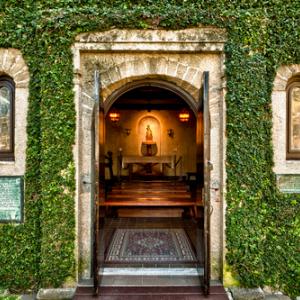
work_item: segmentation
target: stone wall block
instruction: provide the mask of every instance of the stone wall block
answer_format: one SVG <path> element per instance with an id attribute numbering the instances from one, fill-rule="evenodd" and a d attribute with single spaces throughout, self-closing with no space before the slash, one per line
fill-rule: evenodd
<path id="1" fill-rule="evenodd" d="M 9 75 L 13 77 L 13 74 L 11 72 L 11 68 L 14 64 L 16 60 L 16 57 L 7 49 L 4 53 L 1 66 L 0 65 L 1 70 L 2 70 Z"/>
<path id="2" fill-rule="evenodd" d="M 108 73 L 106 71 L 105 73 L 101 73 L 100 76 L 101 84 L 103 88 L 110 85 L 112 83 Z"/>
<path id="3" fill-rule="evenodd" d="M 183 79 L 185 75 L 188 71 L 188 66 L 181 63 L 180 62 L 177 66 L 177 71 L 175 76 L 181 79 Z"/>
<path id="4" fill-rule="evenodd" d="M 118 66 L 120 73 L 120 78 L 124 78 L 128 77 L 128 69 L 130 70 L 131 67 L 130 62 L 124 62 Z"/>
<path id="5" fill-rule="evenodd" d="M 183 41 L 187 43 L 192 42 L 199 42 L 224 43 L 227 38 L 226 32 L 224 29 L 208 27 L 209 28 L 203 27 L 198 28 L 193 28 L 174 31 L 154 30 L 137 30 L 113 29 L 108 31 L 104 33 L 100 32 L 83 33 L 77 36 L 76 39 L 77 42 L 86 43 L 104 43 L 130 42 L 134 41 L 139 44 L 143 42 L 163 42 L 178 42 L 180 47 Z"/>
<path id="6" fill-rule="evenodd" d="M 106 88 L 103 88 L 101 95 L 102 95 L 102 99 L 107 99 L 107 98 L 112 92 L 113 91 L 108 88 L 109 87 L 104 87 Z M 114 85 L 112 85 L 112 89 L 114 87 Z M 117 87 L 116 88 L 117 90 Z"/>
<path id="7" fill-rule="evenodd" d="M 185 80 L 181 80 L 176 84 L 179 86 L 187 92 L 193 97 L 195 101 L 198 101 L 199 95 L 199 89 L 193 85 L 192 86 L 191 82 Z"/>
<path id="8" fill-rule="evenodd" d="M 171 76 L 175 76 L 176 72 L 177 74 L 177 69 L 178 63 L 174 61 L 170 61 L 169 59 L 167 66 L 167 68 L 166 73 Z"/>
<path id="9" fill-rule="evenodd" d="M 29 84 L 30 79 L 27 77 L 26 79 L 22 80 L 16 82 L 16 86 L 19 88 L 26 88 L 30 85 Z"/>
<path id="10" fill-rule="evenodd" d="M 156 73 L 161 74 L 166 74 L 166 73 L 168 62 L 165 58 L 161 58 L 159 61 L 158 66 L 158 72 Z"/>
<path id="11" fill-rule="evenodd" d="M 25 85 L 23 84 L 29 83 L 29 79 L 28 72 L 24 71 L 21 72 L 13 78 L 17 87 L 20 87 L 20 83 L 21 84 Z"/>
<path id="12" fill-rule="evenodd" d="M 8 60 L 9 62 L 9 56 L 8 49 L 2 48 L 0 54 L 1 55 L 0 58 L 0 64 L 1 72 L 3 72 L 7 73 L 8 71 L 6 67 L 7 63 Z"/>
<path id="13" fill-rule="evenodd" d="M 281 66 L 283 67 L 279 70 L 278 74 L 279 78 L 280 78 L 286 81 L 292 76 L 293 76 L 293 72 L 290 66 Z"/>
<path id="14" fill-rule="evenodd" d="M 291 300 L 290 297 L 289 297 L 285 295 L 279 295 L 274 294 L 270 295 L 266 295 L 265 300 Z"/>
<path id="15" fill-rule="evenodd" d="M 193 80 L 198 71 L 198 70 L 199 69 L 190 67 L 186 70 L 188 71 L 184 74 L 183 79 L 184 80 L 188 82 L 193 82 Z"/>
<path id="16" fill-rule="evenodd" d="M 20 72 L 24 72 L 28 78 L 30 76 L 28 68 L 23 59 L 19 51 L 14 51 L 12 52 L 17 54 L 16 55 L 13 65 L 11 65 L 10 72 L 13 76 L 19 75 L 17 74 Z"/>
<path id="17" fill-rule="evenodd" d="M 199 100 L 199 90 L 197 89 L 193 86 L 189 85 L 188 89 L 187 87 L 186 90 L 195 100 L 197 103 Z"/>
<path id="18" fill-rule="evenodd" d="M 155 57 L 151 57 L 149 60 L 149 68 L 150 74 L 159 74 L 160 72 L 160 65 L 162 61 L 162 59 Z"/>
<path id="19" fill-rule="evenodd" d="M 203 72 L 202 72 L 199 70 L 198 70 L 194 77 L 192 82 L 190 83 L 193 85 L 197 87 L 198 88 L 200 88 L 202 84 L 202 78 Z"/>
<path id="20" fill-rule="evenodd" d="M 2 48 L 0 48 L 0 70 L 2 70 L 2 66 L 4 65 L 6 58 L 7 52 L 8 54 L 8 49 Z"/>
<path id="21" fill-rule="evenodd" d="M 17 57 L 16 58 L 13 63 L 10 67 L 10 73 L 14 75 L 12 76 L 15 76 L 21 71 L 24 69 L 27 73 L 28 71 L 27 66 L 25 66 L 23 61 L 22 60 L 20 55 Z"/>
<path id="22" fill-rule="evenodd" d="M 300 75 L 300 65 L 296 64 L 294 64 L 290 66 L 290 71 L 292 72 L 292 76 L 299 75 Z"/>
<path id="23" fill-rule="evenodd" d="M 28 70 L 27 67 L 19 63 L 15 65 L 18 67 L 13 70 L 10 71 L 14 71 L 13 76 L 14 78 L 20 75 L 21 74 L 25 74 L 26 76 L 30 75 L 28 74 Z"/>
<path id="24" fill-rule="evenodd" d="M 121 80 L 121 78 L 120 71 L 118 66 L 117 66 L 115 67 L 114 67 L 110 69 L 107 71 L 110 75 L 111 81 L 111 83 L 116 82 L 120 80 Z"/>
<path id="25" fill-rule="evenodd" d="M 275 79 L 274 84 L 274 89 L 272 90 L 280 91 L 284 91 L 286 88 L 287 81 L 283 79 L 278 77 L 278 78 Z"/>
<path id="26" fill-rule="evenodd" d="M 142 61 L 137 60 L 133 61 L 133 65 L 131 77 L 134 76 L 143 76 L 150 73 L 150 63 L 149 59 L 146 59 Z"/>
<path id="27" fill-rule="evenodd" d="M 24 60 L 23 60 L 19 50 L 13 49 L 2 49 L 0 52 L 0 62 L 1 60 L 0 68 L 0 72 L 8 75 L 12 77 L 15 82 L 17 87 L 27 87 L 29 83 L 29 74 L 27 66 L 25 64 Z"/>
<path id="28" fill-rule="evenodd" d="M 247 288 L 242 288 L 234 287 L 230 289 L 234 300 L 261 300 L 265 299 L 265 297 L 264 293 L 261 288 L 255 288 L 251 289 Z"/>
<path id="29" fill-rule="evenodd" d="M 37 299 L 40 300 L 65 300 L 74 298 L 75 290 L 74 288 L 60 288 L 58 289 L 40 289 L 37 295 Z"/>

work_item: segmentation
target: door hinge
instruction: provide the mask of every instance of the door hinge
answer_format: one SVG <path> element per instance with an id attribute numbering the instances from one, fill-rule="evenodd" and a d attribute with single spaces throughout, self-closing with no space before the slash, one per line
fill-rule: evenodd
<path id="1" fill-rule="evenodd" d="M 209 159 L 207 162 L 208 168 L 210 171 L 213 170 L 213 164 Z"/>

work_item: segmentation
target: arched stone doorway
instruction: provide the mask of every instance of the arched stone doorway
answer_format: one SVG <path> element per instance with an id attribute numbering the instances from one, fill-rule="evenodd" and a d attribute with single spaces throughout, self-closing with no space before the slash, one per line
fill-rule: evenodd
<path id="1" fill-rule="evenodd" d="M 114 93 L 115 100 L 112 104 L 109 98 L 102 104 L 106 113 L 106 123 L 100 102 L 97 130 L 99 159 L 95 161 L 99 168 L 99 186 L 97 210 L 97 228 L 94 240 L 97 241 L 97 266 L 94 274 L 102 274 L 102 283 L 107 284 L 107 276 L 112 273 L 121 278 L 129 285 L 128 279 L 124 274 L 129 268 L 141 272 L 139 262 L 143 263 L 143 275 L 147 274 L 151 265 L 151 273 L 156 272 L 155 281 L 159 278 L 163 280 L 167 273 L 175 277 L 177 273 L 192 272 L 194 284 L 200 285 L 204 267 L 203 204 L 201 192 L 203 188 L 203 142 L 201 100 L 199 104 L 197 114 L 194 114 L 187 102 L 182 96 L 189 94 L 165 81 L 146 79 L 142 82 L 132 82 Z M 104 154 L 109 153 L 115 163 L 111 166 L 112 172 L 105 172 Z M 181 123 L 177 114 L 184 109 L 190 116 L 188 122 Z M 153 284 L 154 277 L 146 276 L 148 284 Z M 139 278 L 133 278 L 135 272 L 131 271 L 127 275 L 135 281 Z M 119 269 L 122 262 L 126 264 L 126 268 Z M 178 240 L 171 238 L 174 233 Z M 190 253 L 185 256 L 178 253 Z M 119 174 L 118 178 L 111 173 Z M 196 132 L 200 132 L 197 139 Z M 105 106 L 111 104 L 109 109 Z M 110 121 L 111 111 L 113 117 Z M 175 278 L 173 284 L 177 284 Z"/>
<path id="2" fill-rule="evenodd" d="M 211 141 L 211 162 L 214 167 L 211 173 L 210 196 L 212 200 L 212 226 L 210 232 L 212 237 L 211 250 L 211 256 L 212 278 L 221 279 L 222 274 L 224 227 L 223 223 L 224 207 L 223 198 L 225 178 L 224 157 L 224 143 L 225 139 L 224 130 L 224 118 L 225 104 L 224 99 L 225 87 L 223 78 L 223 47 L 225 40 L 225 32 L 215 28 L 197 28 L 188 30 L 168 32 L 164 31 L 135 31 L 117 30 L 116 34 L 109 32 L 80 35 L 73 46 L 75 81 L 75 99 L 77 111 L 77 129 L 76 144 L 74 151 L 76 164 L 77 186 L 76 206 L 77 216 L 77 255 L 79 267 L 78 272 L 78 278 L 90 278 L 92 262 L 92 232 L 93 210 L 92 175 L 94 166 L 92 159 L 92 115 L 95 97 L 94 86 L 94 70 L 100 71 L 101 95 L 102 102 L 109 108 L 109 101 L 114 93 L 127 84 L 141 80 L 157 80 L 171 83 L 190 95 L 190 107 L 198 108 L 204 71 L 210 72 L 210 79 L 209 95 L 210 99 L 209 110 L 211 118 L 211 129 L 209 133 Z"/>

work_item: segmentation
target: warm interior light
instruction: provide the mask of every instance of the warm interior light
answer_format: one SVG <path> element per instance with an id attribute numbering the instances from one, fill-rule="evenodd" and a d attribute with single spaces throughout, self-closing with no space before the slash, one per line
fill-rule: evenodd
<path id="1" fill-rule="evenodd" d="M 184 109 L 180 111 L 179 116 L 179 120 L 182 122 L 188 122 L 190 117 L 190 114 L 188 110 L 186 109 Z"/>
<path id="2" fill-rule="evenodd" d="M 120 119 L 120 114 L 116 109 L 115 111 L 114 109 L 110 111 L 109 116 L 110 121 L 115 123 L 119 121 Z"/>

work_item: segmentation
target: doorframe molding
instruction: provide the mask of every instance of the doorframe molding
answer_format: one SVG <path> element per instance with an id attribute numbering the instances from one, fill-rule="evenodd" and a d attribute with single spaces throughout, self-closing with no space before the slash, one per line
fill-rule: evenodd
<path id="1" fill-rule="evenodd" d="M 119 88 L 124 92 L 136 85 L 148 80 L 154 83 L 164 82 L 163 87 L 169 84 L 180 94 L 183 90 L 186 95 L 180 95 L 190 106 L 195 113 L 200 93 L 201 72 L 208 70 L 211 74 L 210 97 L 210 110 L 212 118 L 211 129 L 211 137 L 212 145 L 211 156 L 214 167 L 210 189 L 212 201 L 214 207 L 211 230 L 212 240 L 212 277 L 222 279 L 223 267 L 225 252 L 225 211 L 226 205 L 224 200 L 226 175 L 225 170 L 226 145 L 225 128 L 225 105 L 226 83 L 224 67 L 224 45 L 227 38 L 225 29 L 213 27 L 198 27 L 189 29 L 171 31 L 163 30 L 125 30 L 115 29 L 102 32 L 84 33 L 77 36 L 71 49 L 73 53 L 75 104 L 76 112 L 76 139 L 74 147 L 74 157 L 76 168 L 76 196 L 75 200 L 76 228 L 75 252 L 77 263 L 77 280 L 91 278 L 92 242 L 92 212 L 91 188 L 89 184 L 91 177 L 91 163 L 89 159 L 91 150 L 92 114 L 94 102 L 94 96 L 91 75 L 96 68 L 105 68 L 107 61 L 116 59 L 115 65 L 107 66 L 106 71 L 110 68 L 109 72 L 100 71 L 103 92 L 101 96 L 107 111 L 117 97 Z M 122 69 L 117 63 L 117 59 L 122 60 L 126 55 L 138 57 L 130 62 L 124 61 Z M 84 64 L 84 58 L 90 59 L 90 64 L 95 68 L 89 70 Z M 192 57 L 195 64 L 189 64 L 186 59 L 187 56 Z M 128 74 L 133 69 L 136 74 Z M 136 63 L 141 61 L 142 67 Z M 214 61 L 214 66 L 211 65 L 210 61 Z M 143 60 L 138 59 L 142 56 Z M 158 56 L 160 60 L 156 60 Z"/>

